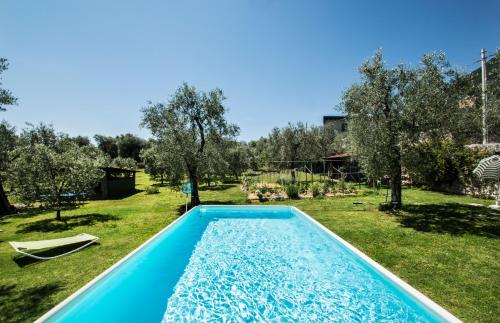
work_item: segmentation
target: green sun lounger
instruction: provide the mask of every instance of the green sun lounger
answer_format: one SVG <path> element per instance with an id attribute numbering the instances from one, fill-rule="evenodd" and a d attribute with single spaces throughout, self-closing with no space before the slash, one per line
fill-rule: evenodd
<path id="1" fill-rule="evenodd" d="M 100 238 L 84 233 L 83 233 L 78 235 L 71 237 L 57 239 L 34 241 L 21 242 L 17 242 L 13 241 L 8 243 L 15 249 L 16 253 L 17 252 L 26 256 L 41 260 L 45 260 L 52 259 L 70 254 L 84 248 L 97 241 Z M 71 245 L 85 242 L 89 242 L 77 248 L 65 253 L 56 256 L 48 257 L 37 256 L 29 253 L 28 251 L 46 249 Z"/>

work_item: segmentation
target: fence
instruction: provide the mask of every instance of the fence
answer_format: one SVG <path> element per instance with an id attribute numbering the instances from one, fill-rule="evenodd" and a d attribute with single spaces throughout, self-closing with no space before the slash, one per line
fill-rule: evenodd
<path id="1" fill-rule="evenodd" d="M 340 166 L 339 161 L 319 160 L 314 161 L 271 161 L 258 164 L 257 170 L 247 173 L 248 176 L 252 176 L 257 183 L 274 183 L 283 184 L 287 182 L 310 183 L 317 181 L 322 183 L 326 181 L 340 181 L 338 180 L 353 181 L 359 183 L 363 180 L 363 175 L 356 164 L 351 162 Z"/>

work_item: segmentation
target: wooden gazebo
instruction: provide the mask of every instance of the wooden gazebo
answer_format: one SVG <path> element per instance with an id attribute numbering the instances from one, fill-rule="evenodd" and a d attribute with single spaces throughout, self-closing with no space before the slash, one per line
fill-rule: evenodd
<path id="1" fill-rule="evenodd" d="M 135 193 L 135 175 L 136 171 L 128 169 L 112 167 L 102 167 L 101 169 L 106 173 L 96 188 L 96 193 L 97 197 L 102 199 L 111 198 L 130 195 Z"/>

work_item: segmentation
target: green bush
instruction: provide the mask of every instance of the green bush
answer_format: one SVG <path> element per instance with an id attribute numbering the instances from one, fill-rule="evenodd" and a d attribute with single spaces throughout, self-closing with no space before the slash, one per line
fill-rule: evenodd
<path id="1" fill-rule="evenodd" d="M 290 199 L 297 199 L 299 196 L 299 189 L 298 185 L 294 184 L 290 184 L 285 187 L 285 189 L 286 193 Z"/>
<path id="2" fill-rule="evenodd" d="M 248 190 L 252 190 L 250 189 L 256 185 L 256 180 L 253 178 L 243 175 L 242 178 L 242 185 L 243 189 Z"/>
<path id="3" fill-rule="evenodd" d="M 147 187 L 146 188 L 146 194 L 158 194 L 159 192 L 159 188 L 155 186 L 149 186 Z"/>
<path id="4" fill-rule="evenodd" d="M 328 180 L 323 183 L 323 187 L 322 189 L 324 194 L 329 193 L 334 193 L 336 190 L 336 186 L 334 182 L 329 180 Z"/>
<path id="5" fill-rule="evenodd" d="M 339 180 L 336 186 L 337 191 L 344 193 L 347 188 L 347 185 L 344 179 L 340 179 L 342 180 Z"/>
<path id="6" fill-rule="evenodd" d="M 283 185 L 281 186 L 286 186 L 292 184 L 293 184 L 293 182 L 291 178 L 284 177 L 280 177 L 276 182 L 278 184 Z"/>
<path id="7" fill-rule="evenodd" d="M 427 141 L 419 143 L 405 156 L 404 161 L 405 168 L 412 179 L 414 184 L 421 186 L 425 186 L 431 189 L 439 189 L 445 187 L 450 187 L 455 184 L 463 185 L 469 182 L 472 178 L 472 170 L 476 167 L 479 160 L 489 155 L 484 152 L 472 150 L 449 140 L 441 141 Z"/>
<path id="8" fill-rule="evenodd" d="M 260 190 L 256 190 L 255 193 L 259 199 L 260 202 L 264 202 L 268 201 L 268 198 L 263 195 L 266 193 Z"/>
<path id="9" fill-rule="evenodd" d="M 308 192 L 310 187 L 310 184 L 307 182 L 303 182 L 299 184 L 299 193 L 303 193 L 303 194 Z"/>
<path id="10" fill-rule="evenodd" d="M 312 184 L 310 189 L 313 196 L 314 197 L 316 197 L 322 194 L 323 192 L 323 185 L 320 184 L 322 183 L 316 182 Z"/>

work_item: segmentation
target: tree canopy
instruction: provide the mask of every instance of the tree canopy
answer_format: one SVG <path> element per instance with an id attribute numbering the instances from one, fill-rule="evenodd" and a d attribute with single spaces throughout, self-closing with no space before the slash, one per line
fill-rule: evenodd
<path id="1" fill-rule="evenodd" d="M 221 89 L 216 89 L 205 92 L 199 91 L 194 87 L 184 83 L 175 93 L 167 103 L 151 103 L 143 109 L 143 116 L 142 125 L 148 128 L 156 139 L 159 145 L 175 159 L 183 168 L 178 170 L 183 174 L 187 174 L 192 184 L 193 190 L 191 197 L 191 205 L 198 205 L 200 201 L 198 191 L 198 184 L 208 157 L 209 146 L 220 147 L 224 141 L 233 139 L 240 129 L 236 125 L 229 123 L 225 118 L 226 109 L 223 103 L 225 98 Z"/>
<path id="2" fill-rule="evenodd" d="M 342 107 L 347 115 L 351 148 L 367 175 L 373 177 L 389 176 L 391 185 L 391 201 L 394 208 L 401 207 L 401 183 L 402 167 L 416 167 L 420 164 L 414 162 L 416 148 L 423 142 L 440 142 L 446 139 L 462 144 L 464 140 L 462 123 L 464 113 L 459 106 L 465 95 L 464 89 L 469 89 L 468 84 L 464 83 L 459 73 L 452 69 L 442 53 L 434 53 L 423 56 L 420 65 L 412 68 L 401 64 L 394 68 L 388 68 L 384 63 L 382 54 L 379 50 L 375 56 L 360 67 L 361 82 L 350 87 L 343 95 Z"/>
<path id="3" fill-rule="evenodd" d="M 111 136 L 107 136 L 96 134 L 94 137 L 95 140 L 99 149 L 111 158 L 113 159 L 117 157 L 126 158 L 131 158 L 138 162 L 142 161 L 141 160 L 140 155 L 141 150 L 147 147 L 147 141 L 135 135 L 130 133 L 126 133 L 115 137 Z"/>
<path id="4" fill-rule="evenodd" d="M 86 199 L 91 195 L 96 184 L 103 177 L 103 171 L 98 168 L 104 165 L 105 160 L 102 154 L 94 146 L 79 146 L 65 134 L 57 134 L 51 126 L 40 125 L 24 130 L 20 137 L 20 145 L 13 150 L 10 154 L 13 160 L 9 168 L 9 182 L 13 185 L 15 195 L 24 203 L 31 204 L 36 202 L 56 210 L 56 219 L 61 220 L 60 211 L 66 208 L 76 206 L 78 202 Z"/>
<path id="5" fill-rule="evenodd" d="M 15 130 L 2 121 L 0 137 L 0 215 L 10 213 L 13 209 L 8 200 L 3 187 L 3 182 L 4 180 L 2 174 L 7 166 L 8 160 L 7 155 L 8 151 L 12 149 L 12 135 Z M 13 105 L 17 104 L 17 98 L 12 95 L 11 91 L 7 90 L 2 87 L 2 74 L 7 70 L 9 65 L 7 59 L 3 58 L 0 58 L 0 112 L 5 111 L 7 105 Z"/>
<path id="6" fill-rule="evenodd" d="M 5 105 L 15 105 L 17 102 L 17 98 L 12 95 L 11 91 L 7 90 L 2 87 L 2 81 L 1 83 L 2 78 L 1 75 L 8 69 L 9 65 L 8 61 L 4 58 L 0 58 L 0 111 L 5 111 L 6 109 Z"/>

